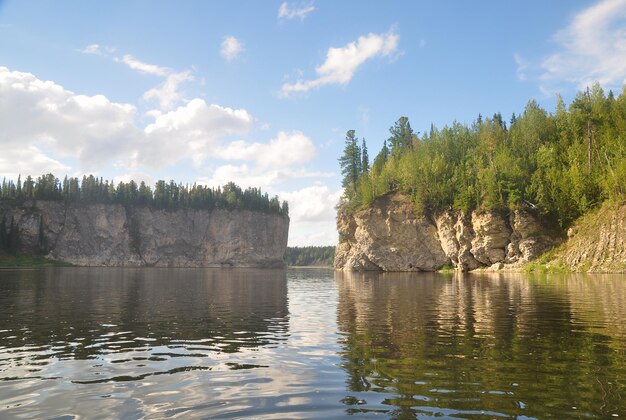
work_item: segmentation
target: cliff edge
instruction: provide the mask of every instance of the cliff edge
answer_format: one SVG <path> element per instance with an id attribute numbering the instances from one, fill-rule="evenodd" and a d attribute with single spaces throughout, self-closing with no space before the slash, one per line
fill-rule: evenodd
<path id="1" fill-rule="evenodd" d="M 0 202 L 0 217 L 5 216 L 8 224 L 13 219 L 19 233 L 19 247 L 22 251 L 40 253 L 51 259 L 64 261 L 83 266 L 142 266 L 177 267 L 284 267 L 283 257 L 287 246 L 289 218 L 282 215 L 249 210 L 231 210 L 159 209 L 135 206 L 127 207 L 115 204 L 66 204 L 62 202 L 37 200 L 20 203 Z"/>
<path id="2" fill-rule="evenodd" d="M 546 251 L 562 242 L 562 238 L 547 227 L 529 211 L 516 210 L 506 214 L 495 212 L 473 212 L 469 214 L 451 211 L 440 212 L 432 217 L 417 217 L 408 198 L 400 193 L 390 193 L 375 200 L 368 208 L 351 215 L 340 213 L 336 222 L 341 240 L 336 252 L 335 268 L 350 271 L 435 271 L 449 265 L 464 271 L 480 268 L 502 269 L 506 268 L 515 269 L 538 257 Z"/>

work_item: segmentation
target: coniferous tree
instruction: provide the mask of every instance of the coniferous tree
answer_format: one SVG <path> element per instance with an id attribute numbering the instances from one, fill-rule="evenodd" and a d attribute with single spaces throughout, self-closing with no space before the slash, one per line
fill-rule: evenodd
<path id="1" fill-rule="evenodd" d="M 366 142 L 364 137 L 362 141 L 361 151 L 362 161 L 361 169 L 363 174 L 369 172 L 370 169 L 369 164 L 369 159 L 367 147 Z"/>
<path id="2" fill-rule="evenodd" d="M 357 142 L 358 140 L 355 134 L 355 130 L 349 130 L 346 134 L 344 151 L 339 160 L 341 171 L 343 176 L 342 185 L 347 196 L 351 198 L 356 195 L 358 182 L 361 172 L 362 163 L 360 149 Z"/>

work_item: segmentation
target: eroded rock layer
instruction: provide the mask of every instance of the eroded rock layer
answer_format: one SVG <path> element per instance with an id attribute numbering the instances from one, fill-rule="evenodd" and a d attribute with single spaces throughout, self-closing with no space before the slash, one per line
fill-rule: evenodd
<path id="1" fill-rule="evenodd" d="M 417 217 L 409 200 L 401 194 L 390 194 L 379 198 L 369 207 L 352 215 L 339 215 L 337 224 L 341 242 L 336 251 L 335 268 L 353 271 L 434 271 L 449 265 L 464 271 L 485 267 L 497 269 L 519 267 L 537 257 L 560 242 L 560 237 L 549 231 L 528 211 L 516 210 L 506 214 L 495 212 L 474 212 L 468 215 L 461 212 L 446 211 L 436 214 L 433 218 Z"/>

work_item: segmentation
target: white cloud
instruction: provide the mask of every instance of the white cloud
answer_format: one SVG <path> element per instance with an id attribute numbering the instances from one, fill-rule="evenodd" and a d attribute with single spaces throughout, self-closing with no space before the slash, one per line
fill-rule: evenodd
<path id="1" fill-rule="evenodd" d="M 132 144 L 140 131 L 134 127 L 135 107 L 128 104 L 113 103 L 101 95 L 91 96 L 77 95 L 50 81 L 39 80 L 33 74 L 11 71 L 5 67 L 0 67 L 0 125 L 2 129 L 0 136 L 0 142 L 5 150 L 18 150 L 32 146 L 41 146 L 55 151 L 59 155 L 77 157 L 85 167 L 98 168 L 105 161 L 124 153 L 128 144 Z"/>
<path id="2" fill-rule="evenodd" d="M 344 85 L 350 82 L 356 71 L 364 62 L 378 56 L 391 56 L 397 52 L 399 37 L 392 28 L 389 32 L 382 34 L 376 34 L 372 33 L 359 37 L 357 41 L 350 43 L 343 47 L 337 48 L 332 47 L 328 50 L 325 62 L 316 68 L 317 78 L 305 81 L 299 80 L 292 84 L 286 83 L 282 86 L 281 93 L 284 98 L 296 92 L 305 92 L 329 84 L 337 84 Z"/>
<path id="3" fill-rule="evenodd" d="M 99 44 L 90 44 L 82 50 L 80 51 L 83 53 L 88 54 L 92 54 L 101 55 L 102 53 Z"/>
<path id="4" fill-rule="evenodd" d="M 132 105 L 112 102 L 102 95 L 90 96 L 78 95 L 53 82 L 39 80 L 33 74 L 13 71 L 0 66 L 0 145 L 4 156 L 17 156 L 21 150 L 45 150 L 61 157 L 78 158 L 82 171 L 94 172 L 113 162 L 118 169 L 126 168 L 135 171 L 142 167 L 159 168 L 173 165 L 184 159 L 190 159 L 198 166 L 214 152 L 214 147 L 229 135 L 247 133 L 254 119 L 243 109 L 233 109 L 207 103 L 197 98 L 175 110 L 165 113 L 156 112 L 151 114 L 155 121 L 144 128 L 136 126 L 136 108 Z M 14 160 L 24 167 L 47 167 L 61 171 L 66 167 L 54 158 L 43 159 L 43 152 L 32 152 L 32 166 L 24 162 L 24 154 L 19 154 L 20 158 Z M 7 159 L 3 168 L 6 173 L 13 172 L 5 165 L 11 165 Z"/>
<path id="5" fill-rule="evenodd" d="M 514 59 L 517 67 L 516 70 L 516 75 L 519 80 L 523 81 L 527 80 L 527 75 L 526 73 L 528 69 L 529 65 L 527 61 L 517 53 L 514 54 Z"/>
<path id="6" fill-rule="evenodd" d="M 131 54 L 125 54 L 121 59 L 116 57 L 115 61 L 121 62 L 125 64 L 130 68 L 140 73 L 145 74 L 149 74 L 163 77 L 168 76 L 171 72 L 171 70 L 165 67 L 158 66 L 153 64 L 145 63 L 136 59 Z"/>
<path id="7" fill-rule="evenodd" d="M 337 232 L 335 226 L 336 206 L 342 193 L 341 189 L 334 192 L 324 185 L 315 185 L 291 192 L 282 192 L 278 195 L 289 202 L 290 210 L 290 229 L 289 246 L 334 245 L 338 242 Z"/>
<path id="8" fill-rule="evenodd" d="M 183 71 L 185 72 L 173 73 L 168 75 L 162 84 L 145 92 L 143 98 L 146 100 L 157 100 L 162 110 L 169 110 L 184 97 L 178 90 L 179 85 L 184 82 L 194 80 L 191 71 Z"/>
<path id="9" fill-rule="evenodd" d="M 185 105 L 167 113 L 157 116 L 154 123 L 147 126 L 144 131 L 146 135 L 146 143 L 142 149 L 141 161 L 146 164 L 161 167 L 184 158 L 191 158 L 197 167 L 213 153 L 218 140 L 230 134 L 242 134 L 248 131 L 252 125 L 253 119 L 245 109 L 233 109 L 213 104 L 207 104 L 203 99 L 195 98 Z"/>
<path id="10" fill-rule="evenodd" d="M 154 100 L 158 102 L 161 110 L 170 110 L 183 99 L 183 95 L 179 91 L 179 87 L 183 82 L 187 82 L 194 79 L 191 71 L 174 72 L 169 68 L 139 61 L 129 53 L 120 58 L 114 58 L 114 61 L 123 63 L 133 70 L 139 73 L 163 77 L 166 79 L 159 85 L 150 89 L 144 93 L 143 98 L 147 101 Z M 150 113 L 155 113 L 153 109 Z"/>
<path id="11" fill-rule="evenodd" d="M 238 39 L 233 36 L 225 36 L 222 42 L 220 49 L 220 53 L 227 61 L 231 61 L 238 57 L 244 50 L 244 46 Z"/>
<path id="12" fill-rule="evenodd" d="M 153 177 L 149 175 L 142 172 L 131 172 L 115 176 L 113 180 L 115 186 L 121 182 L 127 183 L 132 180 L 139 184 L 143 181 L 147 185 L 151 187 L 155 184 L 157 180 Z"/>
<path id="13" fill-rule="evenodd" d="M 575 84 L 578 88 L 582 88 L 596 81 L 605 86 L 620 86 L 626 82 L 626 0 L 604 0 L 576 14 L 569 25 L 555 34 L 553 39 L 559 45 L 559 50 L 542 61 L 542 72 L 540 78 L 544 84 L 561 83 L 565 82 Z M 547 86 L 542 87 L 549 90 Z"/>
<path id="14" fill-rule="evenodd" d="M 265 189 L 275 189 L 276 186 L 288 184 L 295 180 L 299 180 L 307 178 L 324 178 L 333 176 L 336 174 L 317 171 L 310 171 L 303 169 L 294 169 L 290 167 L 275 169 L 264 168 L 257 166 L 245 164 L 240 165 L 227 164 L 216 167 L 211 177 L 202 177 L 197 181 L 202 184 L 217 187 L 234 180 L 237 184 L 243 187 L 259 187 Z"/>
<path id="15" fill-rule="evenodd" d="M 50 158 L 43 153 L 36 147 L 31 145 L 23 147 L 14 147 L 4 148 L 3 152 L 0 156 L 0 173 L 4 177 L 15 180 L 22 174 L 22 181 L 27 174 L 36 177 L 45 173 L 62 174 L 68 172 L 70 168 L 57 160 Z"/>
<path id="16" fill-rule="evenodd" d="M 303 21 L 307 15 L 315 10 L 313 3 L 311 3 L 299 6 L 290 6 L 287 2 L 283 2 L 280 6 L 278 12 L 278 19 L 291 19 L 298 18 Z"/>
<path id="17" fill-rule="evenodd" d="M 221 158 L 227 160 L 242 160 L 255 161 L 258 166 L 265 167 L 269 167 L 280 168 L 294 164 L 303 163 L 312 159 L 315 154 L 315 147 L 311 140 L 301 132 L 295 131 L 289 133 L 280 131 L 276 138 L 271 140 L 267 143 L 250 143 L 243 141 L 236 141 L 232 142 L 225 147 L 218 150 L 217 155 Z"/>

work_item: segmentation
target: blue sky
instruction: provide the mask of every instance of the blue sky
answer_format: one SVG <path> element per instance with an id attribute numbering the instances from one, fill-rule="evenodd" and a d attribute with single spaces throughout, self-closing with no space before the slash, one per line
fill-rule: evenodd
<path id="1" fill-rule="evenodd" d="M 243 186 L 256 186 L 291 202 L 290 246 L 335 244 L 334 207 L 341 193 L 338 162 L 346 130 L 355 129 L 359 138 L 365 137 L 372 157 L 379 151 L 391 125 L 401 116 L 408 116 L 415 131 L 427 131 L 432 123 L 440 127 L 455 120 L 470 123 L 480 113 L 487 116 L 500 111 L 507 120 L 533 98 L 550 111 L 559 92 L 568 103 L 579 89 L 596 80 L 620 93 L 626 76 L 626 0 L 580 1 L 471 2 L 451 1 L 197 1 L 175 2 L 145 1 L 0 1 L 0 176 L 15 178 L 19 175 L 52 172 L 58 176 L 92 174 L 116 181 L 134 179 L 153 183 L 159 179 L 216 185 L 232 180 Z"/>

